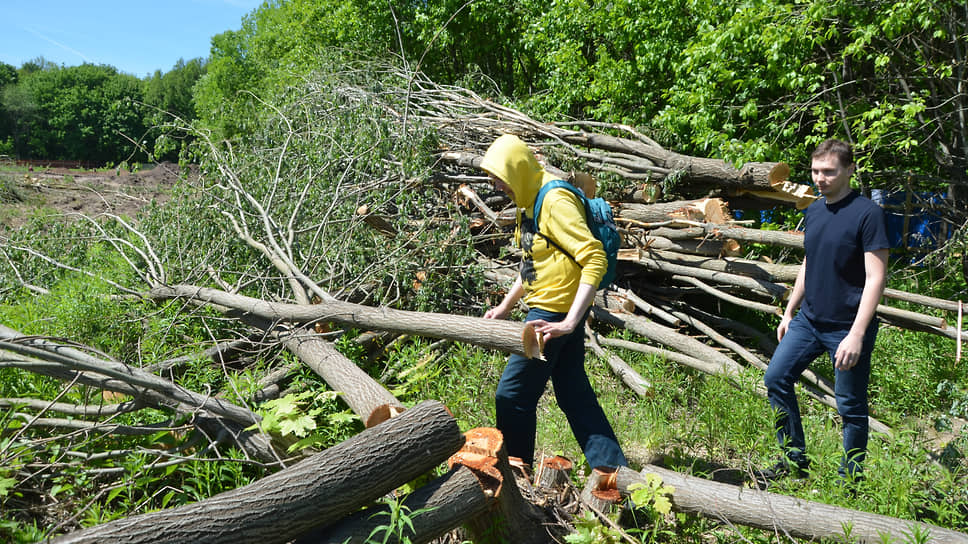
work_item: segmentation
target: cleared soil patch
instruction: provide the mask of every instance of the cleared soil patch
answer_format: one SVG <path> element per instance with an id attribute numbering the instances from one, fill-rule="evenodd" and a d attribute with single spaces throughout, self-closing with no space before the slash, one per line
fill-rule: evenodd
<path id="1" fill-rule="evenodd" d="M 0 225 L 8 229 L 15 229 L 24 224 L 33 210 L 47 208 L 57 213 L 70 214 L 82 214 L 93 217 L 105 213 L 134 217 L 141 208 L 152 201 L 163 203 L 168 200 L 171 189 L 180 178 L 197 176 L 197 167 L 183 168 L 173 163 L 161 163 L 151 168 L 132 172 L 124 170 L 90 171 L 53 168 L 34 170 L 11 168 L 0 172 Z"/>

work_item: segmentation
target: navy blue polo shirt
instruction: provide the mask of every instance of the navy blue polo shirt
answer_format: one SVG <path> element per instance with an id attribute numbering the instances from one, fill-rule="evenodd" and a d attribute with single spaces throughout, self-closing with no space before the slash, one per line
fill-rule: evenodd
<path id="1" fill-rule="evenodd" d="M 846 197 L 833 204 L 828 204 L 825 198 L 817 200 L 807 208 L 805 219 L 805 237 L 804 242 L 806 259 L 805 282 L 805 297 L 801 309 L 809 319 L 819 325 L 851 327 L 862 297 L 866 274 L 863 253 L 889 248 L 890 244 L 887 237 L 884 212 L 879 206 L 853 190 Z"/>

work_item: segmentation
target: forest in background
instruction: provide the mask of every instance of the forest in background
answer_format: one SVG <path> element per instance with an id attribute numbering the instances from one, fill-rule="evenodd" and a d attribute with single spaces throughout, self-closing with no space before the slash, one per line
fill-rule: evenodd
<path id="1" fill-rule="evenodd" d="M 447 180 L 474 174 L 442 167 L 438 153 L 453 144 L 445 121 L 435 126 L 423 95 L 471 92 L 555 126 L 582 126 L 613 134 L 639 133 L 673 151 L 732 162 L 785 161 L 793 166 L 794 180 L 805 182 L 808 151 L 821 139 L 834 135 L 851 141 L 858 150 L 860 189 L 898 189 L 942 195 L 946 244 L 913 267 L 901 253 L 892 268 L 891 286 L 956 301 L 964 296 L 965 156 L 966 7 L 955 2 L 667 2 L 456 2 L 412 3 L 287 1 L 267 3 L 242 20 L 240 29 L 212 37 L 212 56 L 141 81 L 104 66 L 3 68 L 3 154 L 21 155 L 16 146 L 25 143 L 66 158 L 114 162 L 168 158 L 201 165 L 201 179 L 176 187 L 168 204 L 147 206 L 135 222 L 121 216 L 71 220 L 42 213 L 17 232 L 4 232 L 0 321 L 25 333 L 84 343 L 120 362 L 155 369 L 190 391 L 210 391 L 256 411 L 299 448 L 326 448 L 360 431 L 360 425 L 317 378 L 277 344 L 262 337 L 233 364 L 213 365 L 205 350 L 224 340 L 252 341 L 252 330 L 212 310 L 145 295 L 154 282 L 206 285 L 271 300 L 299 300 L 292 286 L 311 278 L 323 291 L 348 300 L 394 308 L 478 315 L 501 294 L 476 261 L 482 247 L 493 257 L 508 233 L 474 230 L 475 219 L 452 197 Z M 3 367 L 4 426 L 0 490 L 7 515 L 0 525 L 16 541 L 26 541 L 161 508 L 188 504 L 257 480 L 278 469 L 233 450 L 199 446 L 191 417 L 159 408 L 111 416 L 126 429 L 142 429 L 144 436 L 77 430 L 28 412 L 22 396 L 94 406 L 110 401 L 96 389 Z M 779 491 L 965 531 L 968 515 L 963 456 L 967 434 L 952 425 L 968 413 L 964 366 L 953 362 L 953 342 L 884 327 L 875 359 L 888 362 L 874 371 L 873 409 L 899 432 L 871 447 L 877 473 L 859 497 L 845 494 L 824 477 Z M 590 370 L 608 412 L 616 417 L 622 443 L 667 457 L 669 465 L 701 472 L 720 465 L 747 468 L 767 462 L 773 445 L 765 401 L 717 379 L 670 367 L 664 359 L 622 353 L 653 385 L 648 401 L 632 396 L 605 370 Z M 409 406 L 428 398 L 442 399 L 464 428 L 493 422 L 489 399 L 504 356 L 493 351 L 402 336 L 372 356 L 357 329 L 326 332 L 339 349 Z M 660 520 L 639 537 L 645 542 L 784 541 L 783 537 L 681 516 Z M 838 427 L 824 408 L 810 406 L 804 414 L 825 467 L 838 447 Z M 560 414 L 545 411 L 538 441 L 579 460 Z M 277 405 L 256 401 L 264 376 L 287 368 Z M 796 263 L 796 252 L 751 244 L 745 256 Z M 732 308 L 724 313 L 768 333 L 771 317 Z M 625 189 L 621 175 L 598 172 L 606 197 Z M 364 205 L 390 222 L 390 229 L 376 233 L 359 210 Z M 948 447 L 931 451 L 922 433 L 950 431 Z M 692 196 L 669 175 L 660 182 L 667 198 Z M 583 169 L 583 160 L 562 152 L 549 155 L 563 167 Z M 157 463 L 158 451 L 193 452 L 180 462 Z M 797 212 L 779 207 L 780 229 L 796 226 Z M 305 278 L 279 272 L 279 257 Z M 588 543 L 615 537 L 587 530 Z M 0 177 L 0 197 L 16 192 Z"/>
<path id="2" fill-rule="evenodd" d="M 884 187 L 905 176 L 917 187 L 939 190 L 966 184 L 965 60 L 966 6 L 952 0 L 790 2 L 786 1 L 728 2 L 681 0 L 652 4 L 629 0 L 600 3 L 572 0 L 554 2 L 482 0 L 400 4 L 357 0 L 345 2 L 293 0 L 267 3 L 244 18 L 239 29 L 213 36 L 210 58 L 181 61 L 169 71 L 140 80 L 107 66 L 58 67 L 39 59 L 19 67 L 0 65 L 0 141 L 4 153 L 26 158 L 120 161 L 142 152 L 141 159 L 173 158 L 164 112 L 188 121 L 198 117 L 220 137 L 237 137 L 260 108 L 313 71 L 335 49 L 348 56 L 389 57 L 444 84 L 457 84 L 488 95 L 506 97 L 533 115 L 585 119 L 643 127 L 668 147 L 687 154 L 737 161 L 770 160 L 801 164 L 808 148 L 834 133 L 855 144 L 864 181 Z"/>

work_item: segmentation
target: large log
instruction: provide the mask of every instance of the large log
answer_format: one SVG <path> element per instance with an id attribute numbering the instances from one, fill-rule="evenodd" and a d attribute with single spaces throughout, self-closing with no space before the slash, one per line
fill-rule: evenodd
<path id="1" fill-rule="evenodd" d="M 709 257 L 736 256 L 740 254 L 740 245 L 733 240 L 710 240 L 686 238 L 682 239 L 674 239 L 657 236 L 649 234 L 643 249 L 662 250 Z M 621 250 L 619 259 L 622 260 L 621 253 L 631 250 Z"/>
<path id="2" fill-rule="evenodd" d="M 748 163 L 738 169 L 727 161 L 683 155 L 655 145 L 649 145 L 643 142 L 609 135 L 579 131 L 559 131 L 557 135 L 561 140 L 573 144 L 640 157 L 655 165 L 679 173 L 676 186 L 689 185 L 691 189 L 699 189 L 709 185 L 721 188 L 733 187 L 756 188 L 768 191 L 773 191 L 772 183 L 784 180 L 789 176 L 789 166 L 783 163 Z"/>
<path id="3" fill-rule="evenodd" d="M 795 281 L 800 268 L 800 264 L 792 265 L 771 263 L 732 257 L 716 258 L 711 258 L 698 255 L 693 252 L 683 252 L 650 245 L 651 254 L 656 258 L 674 264 L 697 267 L 705 270 L 735 274 L 775 283 L 791 283 Z M 626 260 L 630 259 L 632 255 L 626 255 Z"/>
<path id="4" fill-rule="evenodd" d="M 63 544 L 92 544 L 108 542 L 121 544 L 208 543 L 242 544 L 251 543 L 267 544 L 288 542 L 318 526 L 332 524 L 381 496 L 431 470 L 460 448 L 464 440 L 456 422 L 444 405 L 434 401 L 426 401 L 396 417 L 290 467 L 245 486 L 189 505 L 125 518 L 65 535 L 54 541 Z"/>
<path id="5" fill-rule="evenodd" d="M 448 339 L 510 353 L 525 354 L 521 337 L 525 326 L 521 323 L 456 315 L 398 310 L 384 307 L 373 307 L 334 300 L 312 305 L 276 303 L 214 289 L 188 285 L 157 286 L 149 291 L 149 296 L 158 299 L 181 298 L 227 307 L 273 322 L 291 322 L 303 324 L 329 321 L 361 328 L 382 330 L 428 337 Z"/>
<path id="6" fill-rule="evenodd" d="M 724 207 L 724 203 L 719 199 L 704 198 L 697 200 L 664 202 L 652 204 L 627 203 L 623 202 L 615 204 L 613 214 L 619 218 L 645 224 L 662 223 L 673 221 L 721 223 L 729 219 L 728 212 Z"/>
<path id="7" fill-rule="evenodd" d="M 483 513 L 494 500 L 482 486 L 477 476 L 467 467 L 457 466 L 445 474 L 406 496 L 395 508 L 399 508 L 398 515 L 406 516 L 410 523 L 400 528 L 398 534 L 390 522 L 393 515 L 391 506 L 384 504 L 363 509 L 332 525 L 312 531 L 298 539 L 295 544 L 364 544 L 374 540 L 391 544 L 421 544 L 429 542 L 460 526 L 468 520 Z"/>
<path id="8" fill-rule="evenodd" d="M 797 231 L 773 231 L 750 228 L 734 225 L 727 225 L 707 223 L 702 225 L 692 226 L 679 229 L 663 228 L 653 230 L 655 235 L 673 239 L 692 238 L 727 239 L 801 249 L 803 248 L 803 232 Z"/>
<path id="9" fill-rule="evenodd" d="M 653 473 L 662 478 L 663 483 L 674 488 L 671 500 L 675 511 L 697 514 L 712 519 L 763 529 L 775 534 L 814 541 L 822 539 L 838 540 L 844 538 L 845 532 L 849 530 L 853 542 L 870 543 L 908 541 L 916 531 L 928 536 L 919 542 L 942 544 L 968 544 L 968 535 L 923 523 L 863 512 L 768 492 L 725 484 L 686 475 L 648 464 L 640 473 L 622 466 L 618 471 L 617 486 L 625 494 L 629 494 L 629 486 L 635 483 L 647 484 L 644 474 Z"/>

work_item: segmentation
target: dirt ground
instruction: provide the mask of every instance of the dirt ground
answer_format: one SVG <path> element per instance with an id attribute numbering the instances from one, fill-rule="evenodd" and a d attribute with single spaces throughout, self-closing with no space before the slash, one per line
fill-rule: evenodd
<path id="1" fill-rule="evenodd" d="M 12 169 L 1 172 L 3 185 L 6 189 L 0 200 L 0 224 L 13 230 L 24 224 L 33 210 L 45 208 L 66 214 L 84 214 L 92 217 L 104 212 L 133 218 L 139 209 L 153 200 L 162 203 L 168 200 L 171 189 L 181 176 L 197 176 L 197 168 L 192 167 L 185 169 L 174 163 L 161 163 L 151 167 L 132 172 L 120 169 L 96 171 L 71 170 L 56 168 L 35 168 L 25 171 Z"/>

